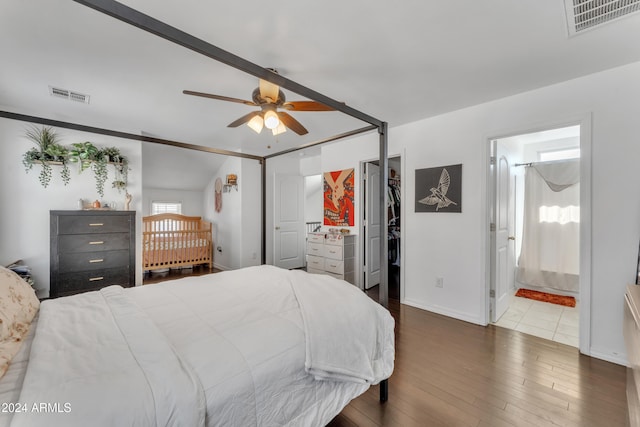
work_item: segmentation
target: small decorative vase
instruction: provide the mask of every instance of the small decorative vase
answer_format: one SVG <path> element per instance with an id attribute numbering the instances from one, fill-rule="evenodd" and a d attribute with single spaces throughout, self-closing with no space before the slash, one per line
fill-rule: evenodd
<path id="1" fill-rule="evenodd" d="M 99 200 L 95 200 L 93 203 L 93 208 L 100 208 L 101 206 L 101 204 Z"/>

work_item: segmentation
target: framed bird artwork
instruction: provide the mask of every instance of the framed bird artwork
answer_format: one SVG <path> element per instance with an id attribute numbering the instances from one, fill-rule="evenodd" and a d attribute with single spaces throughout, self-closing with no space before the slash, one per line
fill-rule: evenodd
<path id="1" fill-rule="evenodd" d="M 462 172 L 462 164 L 422 169 L 416 169 L 415 174 L 415 212 L 434 212 L 443 213 L 448 212 L 461 213 L 462 206 L 461 202 Z"/>

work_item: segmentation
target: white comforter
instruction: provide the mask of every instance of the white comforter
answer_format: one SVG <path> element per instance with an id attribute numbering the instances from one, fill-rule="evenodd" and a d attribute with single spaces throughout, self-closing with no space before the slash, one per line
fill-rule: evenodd
<path id="1" fill-rule="evenodd" d="M 390 376 L 393 366 L 393 320 L 388 313 L 351 285 L 333 278 L 261 266 L 123 290 L 116 287 L 43 303 L 29 366 L 20 400 L 29 403 L 57 403 L 61 412 L 15 414 L 12 426 L 84 426 L 88 425 L 139 426 L 221 426 L 324 426 L 353 398 L 365 391 L 369 385 Z M 317 287 L 326 287 L 327 294 L 319 293 Z M 344 304 L 340 303 L 344 291 Z"/>

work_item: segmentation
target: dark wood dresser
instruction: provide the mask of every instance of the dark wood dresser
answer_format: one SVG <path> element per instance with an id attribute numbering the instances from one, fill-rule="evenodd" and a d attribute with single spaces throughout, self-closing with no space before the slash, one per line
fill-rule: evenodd
<path id="1" fill-rule="evenodd" d="M 131 287 L 135 285 L 135 211 L 50 211 L 50 297 L 55 298 L 98 289 L 111 285 L 120 285 L 124 287 Z"/>

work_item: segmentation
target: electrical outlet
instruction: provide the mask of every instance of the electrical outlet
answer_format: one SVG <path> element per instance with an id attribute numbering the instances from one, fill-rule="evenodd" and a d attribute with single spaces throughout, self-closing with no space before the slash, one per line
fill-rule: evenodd
<path id="1" fill-rule="evenodd" d="M 441 277 L 437 277 L 436 280 L 436 287 L 441 288 L 443 288 L 443 283 L 444 279 Z"/>

